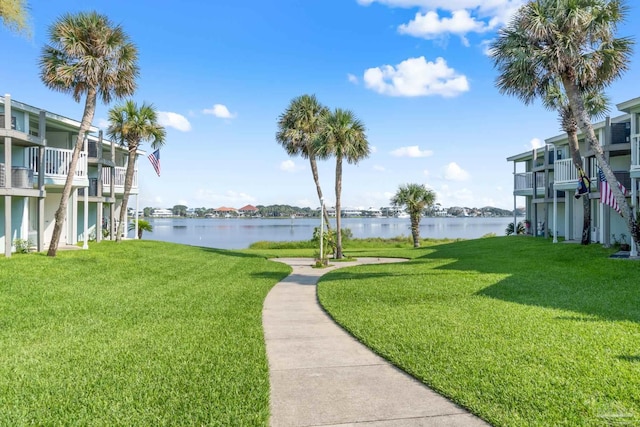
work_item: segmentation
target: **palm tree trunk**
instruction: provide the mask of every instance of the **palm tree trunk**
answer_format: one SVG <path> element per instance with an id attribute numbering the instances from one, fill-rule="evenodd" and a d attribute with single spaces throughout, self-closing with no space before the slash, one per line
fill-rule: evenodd
<path id="1" fill-rule="evenodd" d="M 420 246 L 419 230 L 420 214 L 415 215 L 417 214 L 412 213 L 411 216 L 411 229 L 413 240 L 414 249 L 415 248 L 419 248 Z"/>
<path id="2" fill-rule="evenodd" d="M 90 127 L 95 113 L 97 90 L 91 86 L 88 90 L 80 128 L 72 155 L 71 163 L 68 168 L 67 175 L 61 198 L 60 204 L 55 214 L 55 223 L 47 254 L 47 256 L 54 257 L 56 256 L 63 225 L 66 218 L 68 204 L 80 154 L 83 148 L 84 138 Z M 45 173 L 41 169 L 38 173 Z"/>
<path id="3" fill-rule="evenodd" d="M 570 129 L 566 129 L 568 136 L 570 154 L 577 170 L 584 170 L 584 167 L 580 153 L 579 146 L 579 142 L 577 134 L 577 128 L 572 126 Z M 583 226 L 581 240 L 581 245 L 586 245 L 590 244 L 590 204 L 589 193 L 582 196 L 583 200 Z"/>
<path id="4" fill-rule="evenodd" d="M 125 178 L 123 198 L 120 211 L 118 228 L 116 235 L 116 242 L 121 242 L 125 224 L 127 217 L 127 207 L 132 185 L 135 167 L 135 163 L 137 151 L 137 143 L 136 146 L 129 147 L 127 168 Z"/>
<path id="5" fill-rule="evenodd" d="M 596 138 L 595 133 L 586 113 L 586 112 L 579 89 L 569 76 L 563 76 L 563 85 L 578 124 L 590 145 L 610 187 L 615 199 L 620 207 L 621 213 L 627 224 L 630 235 L 635 242 L 636 246 L 640 246 L 640 228 L 636 222 L 629 205 L 625 197 L 618 186 L 618 181 L 605 157 L 601 146 Z"/>
<path id="6" fill-rule="evenodd" d="M 314 155 L 310 155 L 309 158 L 312 173 L 314 181 L 315 182 L 318 196 L 321 203 L 321 209 L 323 210 L 322 215 L 324 216 L 324 220 L 326 224 L 327 232 L 330 232 L 331 226 L 328 214 L 326 210 L 322 209 L 322 204 L 323 196 L 322 191 L 320 185 L 316 159 Z"/>
<path id="7" fill-rule="evenodd" d="M 341 221 L 341 193 L 342 171 L 342 156 L 337 154 L 336 159 L 336 179 L 335 183 L 336 211 L 336 259 L 343 259 L 342 246 Z"/>

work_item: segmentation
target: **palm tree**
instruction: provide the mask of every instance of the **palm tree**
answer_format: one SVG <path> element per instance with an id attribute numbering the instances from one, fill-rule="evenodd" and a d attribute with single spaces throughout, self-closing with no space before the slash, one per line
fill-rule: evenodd
<path id="1" fill-rule="evenodd" d="M 27 22 L 28 18 L 27 7 L 26 0 L 2 0 L 0 3 L 0 17 L 7 28 L 18 33 L 29 33 L 29 27 Z"/>
<path id="2" fill-rule="evenodd" d="M 362 159 L 368 157 L 370 150 L 364 124 L 350 111 L 337 108 L 332 112 L 326 113 L 323 117 L 321 126 L 314 144 L 314 153 L 320 158 L 336 157 L 335 196 L 336 222 L 336 258 L 340 260 L 343 256 L 342 251 L 341 216 L 342 163 L 344 158 L 349 164 L 356 164 Z"/>
<path id="3" fill-rule="evenodd" d="M 292 99 L 285 112 L 281 114 L 278 120 L 278 130 L 276 134 L 276 141 L 282 145 L 290 156 L 300 155 L 309 161 L 319 200 L 323 201 L 323 196 L 319 180 L 316 157 L 313 151 L 313 143 L 319 130 L 322 116 L 327 113 L 327 108 L 319 103 L 315 95 L 308 95 L 306 94 Z M 323 211 L 324 218 L 328 230 L 331 229 L 328 213 Z"/>
<path id="4" fill-rule="evenodd" d="M 128 149 L 128 157 L 122 204 L 120 210 L 120 215 L 118 229 L 116 235 L 116 241 L 120 243 L 126 220 L 128 202 L 134 177 L 137 152 L 142 142 L 149 141 L 153 149 L 157 149 L 164 145 L 166 134 L 165 129 L 158 122 L 157 113 L 152 105 L 144 103 L 138 108 L 137 104 L 131 100 L 127 100 L 124 104 L 113 107 L 109 112 L 109 126 L 107 132 L 109 137 Z"/>
<path id="5" fill-rule="evenodd" d="M 144 231 L 152 232 L 153 230 L 153 226 L 147 221 L 142 219 L 138 219 L 138 239 L 141 239 Z M 131 231 L 135 230 L 136 225 L 134 224 L 136 223 L 132 223 L 128 225 L 128 230 Z"/>
<path id="6" fill-rule="evenodd" d="M 636 244 L 640 244 L 640 229 L 633 216 L 631 209 L 605 156 L 589 119 L 589 114 L 584 102 L 584 92 L 592 90 L 600 91 L 616 79 L 627 69 L 632 51 L 633 41 L 629 38 L 615 38 L 615 31 L 626 15 L 627 9 L 622 0 L 531 0 L 520 8 L 509 25 L 500 30 L 499 36 L 491 47 L 493 59 L 500 72 L 497 85 L 501 92 L 518 96 L 526 103 L 532 102 L 536 97 L 542 96 L 551 81 L 560 82 L 568 100 L 568 104 L 579 127 L 584 135 L 606 178 Z"/>
<path id="7" fill-rule="evenodd" d="M 575 167 L 579 172 L 584 171 L 584 167 L 580 150 L 578 135 L 579 127 L 567 98 L 562 89 L 556 82 L 549 82 L 544 91 L 542 98 L 543 105 L 549 109 L 558 111 L 562 130 L 566 132 L 568 137 L 568 145 L 571 157 Z M 583 93 L 583 102 L 591 118 L 598 118 L 606 113 L 608 100 L 604 94 L 598 91 L 592 90 L 585 90 Z M 589 197 L 583 197 L 583 227 L 581 239 L 581 244 L 586 245 L 590 244 L 591 204 Z"/>
<path id="8" fill-rule="evenodd" d="M 51 26 L 49 37 L 50 45 L 45 45 L 39 62 L 41 79 L 48 88 L 65 93 L 70 93 L 77 103 L 85 95 L 85 105 L 78 135 L 74 148 L 59 206 L 55 215 L 55 224 L 51 241 L 48 251 L 48 257 L 56 255 L 77 165 L 84 138 L 87 134 L 93 120 L 98 96 L 106 105 L 114 98 L 119 98 L 132 94 L 136 86 L 135 80 L 138 74 L 137 57 L 137 49 L 131 42 L 120 26 L 114 26 L 108 18 L 95 12 L 64 15 Z"/>
<path id="9" fill-rule="evenodd" d="M 435 203 L 436 197 L 435 193 L 431 190 L 420 184 L 411 183 L 399 187 L 395 195 L 392 197 L 391 202 L 394 206 L 405 206 L 408 211 L 410 217 L 412 237 L 413 237 L 414 248 L 420 247 L 420 243 L 419 226 L 423 210 L 427 207 L 431 206 Z"/>

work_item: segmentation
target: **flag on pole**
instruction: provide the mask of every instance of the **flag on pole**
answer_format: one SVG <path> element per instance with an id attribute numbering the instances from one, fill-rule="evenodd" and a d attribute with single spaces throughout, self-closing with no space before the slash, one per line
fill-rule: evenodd
<path id="1" fill-rule="evenodd" d="M 154 169 L 158 176 L 160 176 L 161 167 L 160 166 L 160 153 L 158 148 L 157 150 L 150 154 L 148 157 Z"/>
<path id="2" fill-rule="evenodd" d="M 584 195 L 589 193 L 590 186 L 590 182 L 582 168 L 578 168 L 578 172 L 579 176 L 578 185 L 575 194 L 575 198 L 577 199 Z"/>
<path id="3" fill-rule="evenodd" d="M 600 198 L 601 203 L 608 205 L 619 213 L 621 213 L 620 208 L 607 181 L 605 176 L 600 167 L 598 173 L 599 178 L 599 182 Z M 621 183 L 617 183 L 619 188 L 626 197 L 627 194 L 627 190 Z"/>

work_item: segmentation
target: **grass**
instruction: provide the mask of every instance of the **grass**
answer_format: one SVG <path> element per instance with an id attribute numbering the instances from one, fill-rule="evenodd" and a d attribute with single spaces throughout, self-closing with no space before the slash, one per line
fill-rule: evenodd
<path id="1" fill-rule="evenodd" d="M 121 244 L 106 242 L 92 245 L 89 251 L 60 252 L 55 260 L 40 254 L 16 255 L 10 259 L 0 259 L 0 425 L 155 425 L 266 425 L 269 414 L 269 381 L 261 318 L 264 298 L 273 285 L 289 273 L 288 266 L 246 254 L 148 241 L 128 241 Z"/>
<path id="2" fill-rule="evenodd" d="M 517 237 L 500 237 L 429 245 L 418 250 L 402 249 L 387 252 L 387 256 L 409 254 L 413 261 L 395 265 L 368 265 L 330 272 L 321 279 L 318 292 L 321 303 L 334 318 L 360 340 L 396 365 L 496 426 L 640 426 L 640 287 L 637 282 L 640 262 L 607 258 L 611 251 L 596 245 L 551 244 L 548 240 Z M 369 253 L 383 255 L 380 250 L 371 249 Z M 353 255 L 364 256 L 367 251 Z"/>

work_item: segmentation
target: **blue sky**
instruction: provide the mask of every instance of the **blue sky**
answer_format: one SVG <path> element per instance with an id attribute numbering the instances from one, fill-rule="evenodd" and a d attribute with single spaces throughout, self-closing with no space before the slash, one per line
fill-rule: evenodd
<path id="1" fill-rule="evenodd" d="M 79 120 L 84 106 L 65 94 L 50 91 L 40 82 L 37 63 L 50 25 L 65 12 L 96 10 L 122 26 L 139 49 L 141 72 L 134 101 L 153 103 L 167 128 L 167 145 L 161 150 L 162 176 L 158 178 L 146 158 L 139 163 L 140 207 L 170 207 L 176 204 L 198 207 L 286 204 L 315 207 L 319 205 L 307 160 L 289 157 L 274 139 L 277 119 L 293 97 L 312 92 L 328 107 L 351 109 L 365 123 L 372 155 L 357 165 L 344 165 L 342 206 L 356 207 L 385 206 L 400 184 L 421 182 L 434 190 L 442 206 L 512 208 L 512 166 L 505 157 L 528 150 L 535 143 L 560 133 L 556 115 L 537 105 L 525 106 L 516 99 L 500 95 L 494 86 L 496 74 L 485 47 L 521 1 L 513 0 L 247 0 L 240 2 L 183 0 L 179 2 L 62 0 L 53 2 L 30 2 L 32 34 L 30 39 L 0 29 L 0 43 L 8 60 L 0 68 L 0 92 L 12 94 L 13 99 Z M 635 53 L 628 72 L 607 90 L 613 105 L 640 95 L 640 54 Z M 334 160 L 320 163 L 321 181 L 327 204 L 334 201 Z M 631 23 L 640 21 L 640 3 L 627 1 L 631 13 L 618 34 L 636 36 Z M 108 110 L 112 106 L 99 105 L 93 124 L 104 127 Z M 611 115 L 618 115 L 612 104 Z"/>

